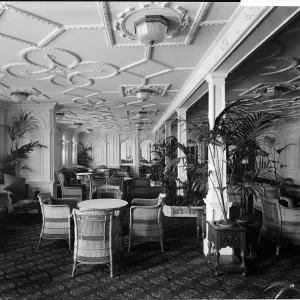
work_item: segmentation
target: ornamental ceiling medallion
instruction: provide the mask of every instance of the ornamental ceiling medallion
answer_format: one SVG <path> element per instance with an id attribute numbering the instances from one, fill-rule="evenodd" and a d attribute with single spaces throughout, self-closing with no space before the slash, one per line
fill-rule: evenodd
<path id="1" fill-rule="evenodd" d="M 81 59 L 75 54 L 65 50 L 48 48 L 40 48 L 33 47 L 23 50 L 20 54 L 20 56 L 26 63 L 18 63 L 5 65 L 3 68 L 3 72 L 15 77 L 32 80 L 49 80 L 52 84 L 64 87 L 81 88 L 89 86 L 93 84 L 93 79 L 106 79 L 118 75 L 118 68 L 114 65 L 98 62 L 81 62 Z"/>
<path id="2" fill-rule="evenodd" d="M 119 33 L 119 35 L 127 39 L 132 40 L 137 40 L 137 36 L 134 31 L 134 23 L 146 15 L 161 15 L 169 20 L 168 30 L 165 37 L 168 39 L 176 36 L 189 27 L 191 23 L 191 18 L 186 15 L 186 11 L 181 7 L 178 6 L 172 7 L 172 3 L 168 2 L 162 3 L 158 2 L 144 3 L 139 7 L 129 7 L 123 12 L 118 15 L 119 19 L 113 23 L 113 29 Z"/>

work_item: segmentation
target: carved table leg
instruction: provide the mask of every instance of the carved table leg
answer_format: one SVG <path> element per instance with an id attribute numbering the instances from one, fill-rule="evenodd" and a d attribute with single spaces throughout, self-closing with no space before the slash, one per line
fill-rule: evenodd
<path id="1" fill-rule="evenodd" d="M 199 244 L 199 240 L 200 226 L 200 214 L 197 210 L 197 244 Z"/>
<path id="2" fill-rule="evenodd" d="M 215 265 L 216 269 L 215 274 L 216 275 L 218 276 L 219 274 L 218 270 L 219 264 L 220 254 L 219 249 L 216 249 L 216 267 Z"/>
<path id="3" fill-rule="evenodd" d="M 208 241 L 207 245 L 208 243 L 208 256 L 207 254 L 208 258 L 208 262 L 210 263 L 211 251 L 212 245 L 211 241 Z"/>

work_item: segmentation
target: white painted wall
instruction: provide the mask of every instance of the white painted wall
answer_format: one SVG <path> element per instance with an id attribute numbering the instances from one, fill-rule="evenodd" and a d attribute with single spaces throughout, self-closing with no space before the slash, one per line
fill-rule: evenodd
<path id="1" fill-rule="evenodd" d="M 139 155 L 140 143 L 142 140 L 149 139 L 154 142 L 154 134 L 150 133 L 148 134 L 144 134 L 130 133 L 126 134 L 112 133 L 102 133 L 94 132 L 88 133 L 82 132 L 79 136 L 79 141 L 87 147 L 92 145 L 92 152 L 91 154 L 93 158 L 92 166 L 96 166 L 104 164 L 111 168 L 118 168 L 122 165 L 129 165 L 131 170 L 132 175 L 138 176 L 139 162 Z M 121 164 L 121 142 L 128 139 L 132 140 L 134 145 L 133 152 L 134 150 L 134 159 L 133 164 Z"/>

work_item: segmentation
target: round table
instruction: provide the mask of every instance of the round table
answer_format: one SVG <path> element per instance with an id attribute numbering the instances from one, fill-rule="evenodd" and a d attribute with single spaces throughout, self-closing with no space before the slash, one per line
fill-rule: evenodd
<path id="1" fill-rule="evenodd" d="M 123 214 L 121 215 L 122 208 L 126 206 L 129 202 L 120 199 L 108 198 L 104 198 L 102 199 L 96 199 L 83 201 L 78 203 L 77 205 L 79 209 L 111 209 L 116 211 L 115 214 L 118 218 L 120 234 L 121 249 L 123 249 L 124 251 L 123 236 L 123 231 L 122 227 L 123 219 Z"/>
<path id="2" fill-rule="evenodd" d="M 81 208 L 86 209 L 90 208 L 99 209 L 113 209 L 117 210 L 127 205 L 129 203 L 128 202 L 123 200 L 111 198 L 105 198 L 101 199 L 96 199 L 83 201 L 78 203 L 78 205 L 77 205 L 79 209 Z"/>

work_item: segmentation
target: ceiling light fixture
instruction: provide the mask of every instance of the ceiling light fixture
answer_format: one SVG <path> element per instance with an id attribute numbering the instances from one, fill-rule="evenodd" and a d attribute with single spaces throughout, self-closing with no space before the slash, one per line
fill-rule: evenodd
<path id="1" fill-rule="evenodd" d="M 77 129 L 81 127 L 83 124 L 84 123 L 75 123 L 72 125 L 74 125 L 76 129 L 77 127 Z"/>
<path id="2" fill-rule="evenodd" d="M 11 96 L 13 101 L 20 103 L 26 101 L 31 94 L 26 92 L 16 91 L 12 92 L 11 91 Z"/>
<path id="3" fill-rule="evenodd" d="M 142 44 L 153 46 L 162 42 L 167 32 L 169 24 L 169 20 L 166 18 L 160 15 L 145 15 L 145 16 L 134 22 L 134 26 L 135 32 L 138 38 L 138 41 Z"/>
<path id="4" fill-rule="evenodd" d="M 269 99 L 271 98 L 274 99 L 282 96 L 282 94 L 287 90 L 283 87 L 277 86 L 269 86 L 271 87 L 267 87 L 263 93 L 264 96 Z"/>
<path id="5" fill-rule="evenodd" d="M 57 112 L 56 115 L 56 119 L 59 120 L 63 119 L 64 115 L 64 112 Z"/>

